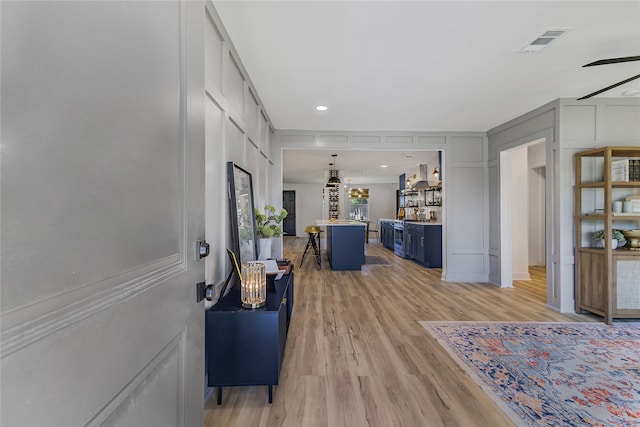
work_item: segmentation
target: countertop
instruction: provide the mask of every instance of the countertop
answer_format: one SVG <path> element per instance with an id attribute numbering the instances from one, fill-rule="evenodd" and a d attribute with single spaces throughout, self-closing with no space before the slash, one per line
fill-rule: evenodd
<path id="1" fill-rule="evenodd" d="M 350 220 L 332 220 L 334 221 L 326 220 L 316 220 L 316 224 L 319 226 L 366 226 L 365 222 L 354 221 Z"/>
<path id="2" fill-rule="evenodd" d="M 424 221 L 419 221 L 406 220 L 402 221 L 406 224 L 407 223 L 422 225 L 442 225 L 442 223 L 438 221 L 434 222 Z M 393 222 L 400 221 L 402 220 L 391 219 L 387 219 L 381 218 L 380 221 L 383 222 Z"/>

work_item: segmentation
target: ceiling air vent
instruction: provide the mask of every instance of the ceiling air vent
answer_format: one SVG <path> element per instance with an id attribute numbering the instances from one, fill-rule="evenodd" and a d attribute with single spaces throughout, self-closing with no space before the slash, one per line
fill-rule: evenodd
<path id="1" fill-rule="evenodd" d="M 544 48 L 557 38 L 561 36 L 570 29 L 568 28 L 562 29 L 549 29 L 518 51 L 521 53 L 531 53 L 538 52 Z"/>

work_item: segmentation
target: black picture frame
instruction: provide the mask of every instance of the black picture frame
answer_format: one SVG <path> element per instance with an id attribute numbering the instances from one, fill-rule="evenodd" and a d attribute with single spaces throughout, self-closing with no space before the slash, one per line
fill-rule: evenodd
<path id="1" fill-rule="evenodd" d="M 228 191 L 230 215 L 232 250 L 236 257 L 240 265 L 244 262 L 257 260 L 258 249 L 257 228 L 255 218 L 254 200 L 253 195 L 252 177 L 250 173 L 233 162 L 227 162 Z"/>

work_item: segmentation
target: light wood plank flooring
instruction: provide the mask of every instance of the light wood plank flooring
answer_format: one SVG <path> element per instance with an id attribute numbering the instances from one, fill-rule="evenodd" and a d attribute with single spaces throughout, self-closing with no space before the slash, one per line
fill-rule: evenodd
<path id="1" fill-rule="evenodd" d="M 513 289 L 500 289 L 491 285 L 476 283 L 447 283 L 440 280 L 441 270 L 424 268 L 412 261 L 401 259 L 373 240 L 366 247 L 367 254 L 383 258 L 389 265 L 364 265 L 362 271 L 331 272 L 325 256 L 321 270 L 317 270 L 312 257 L 307 257 L 303 266 L 298 267 L 307 238 L 285 238 L 284 256 L 295 262 L 295 302 L 279 385 L 275 387 L 273 405 L 267 403 L 267 387 L 230 387 L 224 389 L 222 406 L 216 406 L 215 391 L 206 404 L 205 426 L 324 426 L 328 427 L 389 426 L 506 426 L 513 424 L 480 388 L 446 353 L 417 322 L 421 320 L 436 321 L 598 321 L 597 317 L 576 314 L 564 315 L 545 307 L 544 269 L 532 269 L 532 282 L 516 282 Z"/>

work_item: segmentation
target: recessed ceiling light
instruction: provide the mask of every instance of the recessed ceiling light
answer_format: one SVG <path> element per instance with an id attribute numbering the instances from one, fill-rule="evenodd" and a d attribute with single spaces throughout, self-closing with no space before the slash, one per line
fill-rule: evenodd
<path id="1" fill-rule="evenodd" d="M 321 111 L 325 111 L 329 108 L 327 106 L 323 105 L 318 105 L 314 108 L 316 108 L 316 110 Z"/>
<path id="2" fill-rule="evenodd" d="M 382 168 L 386 168 L 389 166 L 385 165 L 381 165 Z"/>

